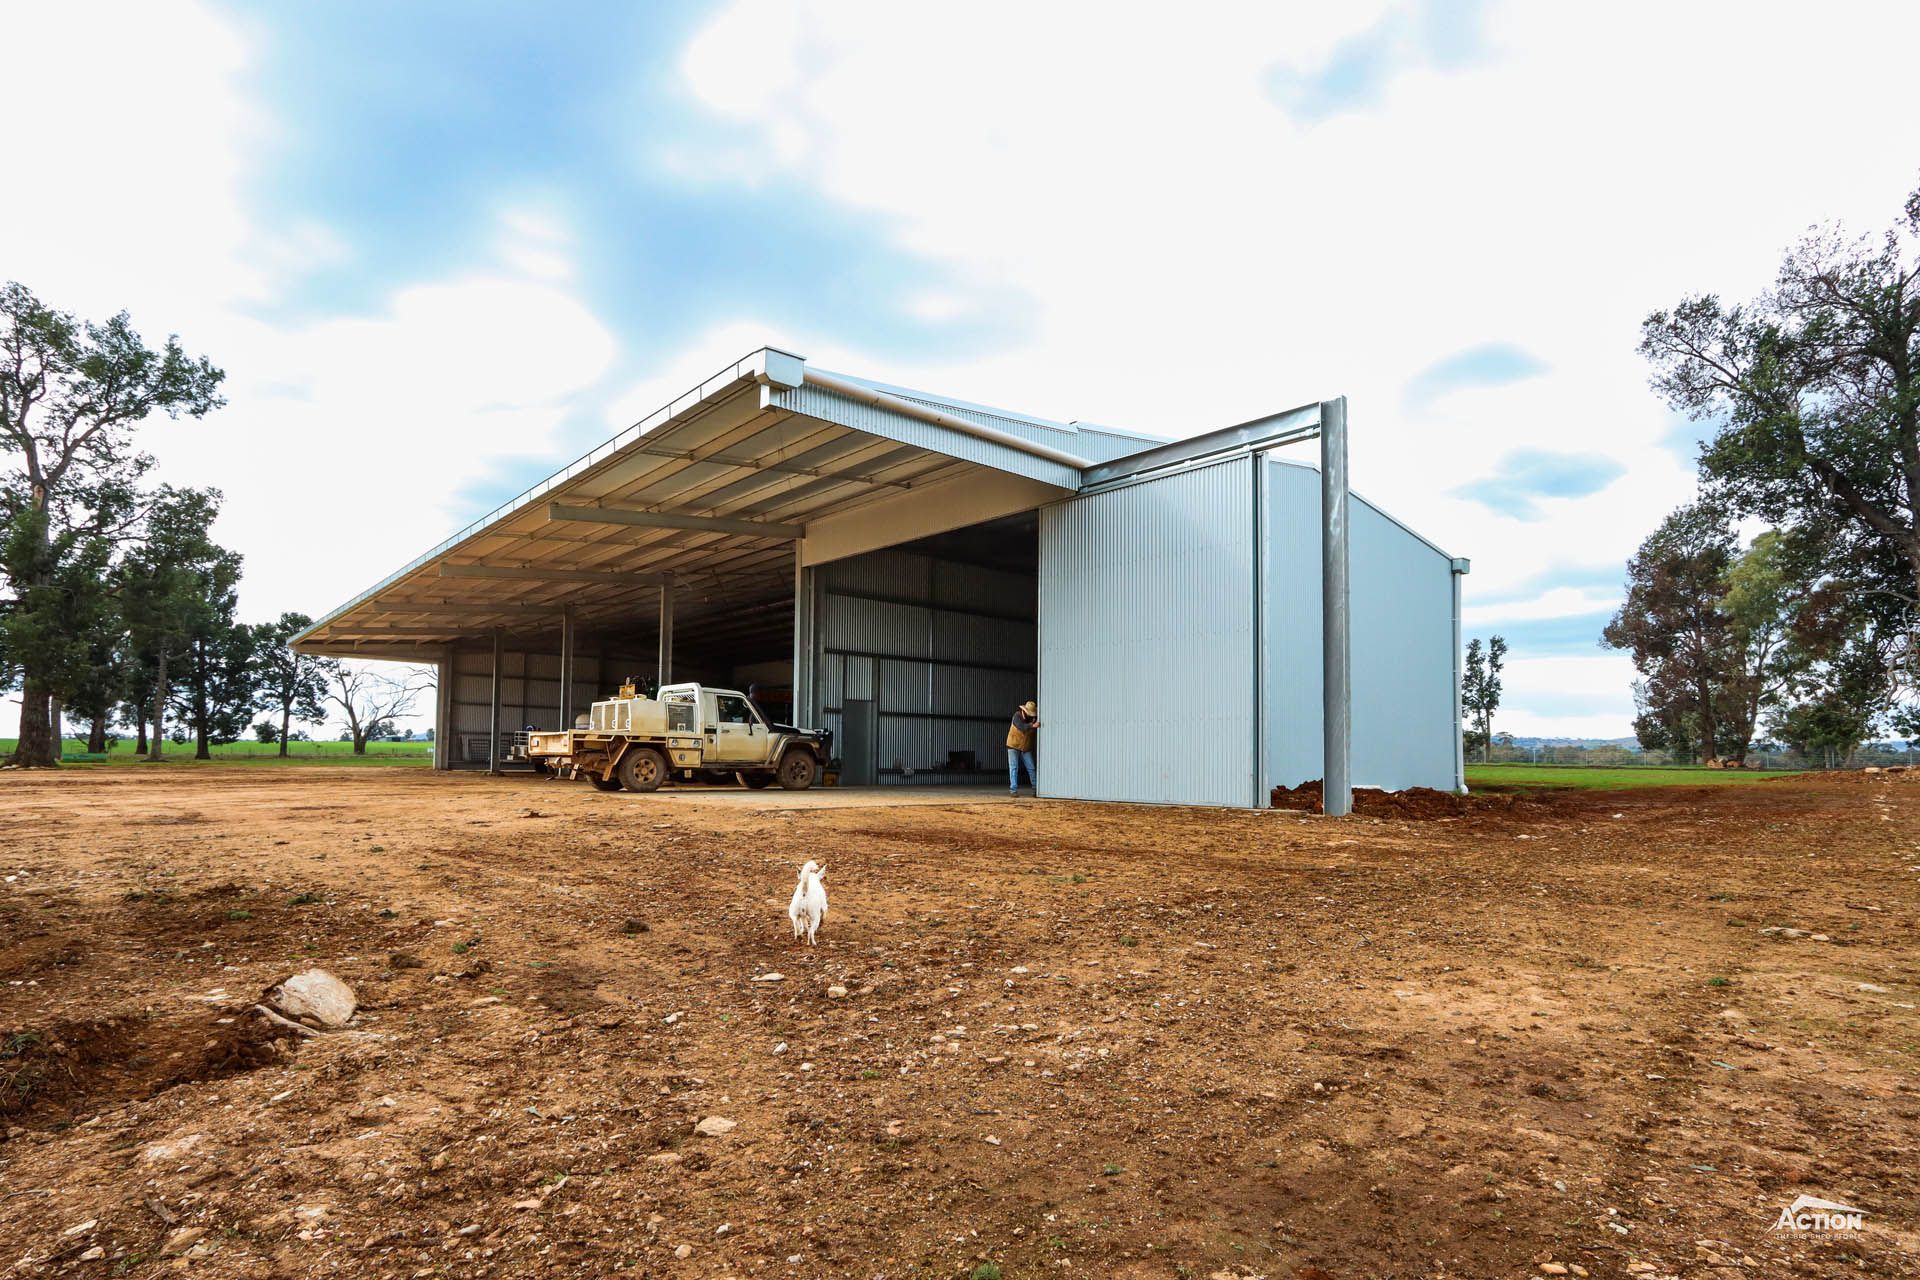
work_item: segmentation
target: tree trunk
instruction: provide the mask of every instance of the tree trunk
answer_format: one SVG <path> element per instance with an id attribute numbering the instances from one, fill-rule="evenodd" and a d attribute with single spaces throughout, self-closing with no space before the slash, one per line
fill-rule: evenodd
<path id="1" fill-rule="evenodd" d="M 288 743 L 289 739 L 291 704 L 286 702 L 283 706 L 283 717 L 279 740 L 279 748 L 278 755 L 282 758 L 288 757 L 289 753 Z"/>
<path id="2" fill-rule="evenodd" d="M 362 756 L 366 754 L 367 737 L 365 733 L 355 728 L 353 732 L 353 754 Z"/>
<path id="3" fill-rule="evenodd" d="M 148 741 L 146 721 L 143 714 L 137 718 L 136 723 L 137 734 L 135 748 L 135 756 L 146 754 Z"/>
<path id="4" fill-rule="evenodd" d="M 105 753 L 107 749 L 107 729 L 106 718 L 104 714 L 94 716 L 90 726 L 87 747 L 89 753 Z"/>
<path id="5" fill-rule="evenodd" d="M 153 709 L 153 729 L 150 741 L 148 760 L 157 762 L 163 758 L 164 727 L 164 713 L 167 687 L 167 655 L 163 646 L 158 653 Z"/>
<path id="6" fill-rule="evenodd" d="M 208 736 L 209 713 L 207 691 L 210 678 L 210 660 L 205 640 L 196 642 L 190 678 L 193 692 L 192 705 L 196 760 L 211 760 Z"/>
<path id="7" fill-rule="evenodd" d="M 29 680 L 24 686 L 18 739 L 12 761 L 16 766 L 31 768 L 54 767 L 59 764 L 59 750 L 54 738 L 51 719 L 52 705 L 51 695 L 45 688 Z"/>
<path id="8" fill-rule="evenodd" d="M 1701 699 L 1700 713 L 1702 754 L 1701 762 L 1704 767 L 1714 767 L 1718 764 L 1715 724 L 1712 707 L 1712 687 L 1703 682 L 1698 691 Z"/>

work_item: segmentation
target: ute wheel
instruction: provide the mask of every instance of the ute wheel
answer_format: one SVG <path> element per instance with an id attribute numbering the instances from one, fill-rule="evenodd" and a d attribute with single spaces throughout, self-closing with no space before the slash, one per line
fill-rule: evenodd
<path id="1" fill-rule="evenodd" d="M 764 772 L 740 772 L 737 776 L 741 784 L 752 789 L 765 789 L 775 780 L 772 774 Z"/>
<path id="2" fill-rule="evenodd" d="M 531 757 L 532 770 L 539 776 L 550 776 L 553 772 L 553 767 L 545 757 Z"/>
<path id="3" fill-rule="evenodd" d="M 789 750 L 781 759 L 778 770 L 778 780 L 783 788 L 789 790 L 805 790 L 812 786 L 817 773 L 817 762 L 811 752 L 804 750 Z"/>
<path id="4" fill-rule="evenodd" d="M 587 773 L 585 776 L 595 789 L 601 791 L 615 791 L 620 790 L 622 785 L 617 778 L 613 779 L 604 778 L 592 773 Z"/>
<path id="5" fill-rule="evenodd" d="M 614 769 L 619 785 L 630 791 L 649 792 L 656 790 L 666 778 L 668 771 L 667 761 L 658 751 L 646 747 L 630 748 L 621 758 Z"/>

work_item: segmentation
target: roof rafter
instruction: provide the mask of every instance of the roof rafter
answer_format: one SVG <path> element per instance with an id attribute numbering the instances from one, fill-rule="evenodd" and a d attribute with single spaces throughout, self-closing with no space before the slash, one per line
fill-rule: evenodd
<path id="1" fill-rule="evenodd" d="M 796 541 L 806 535 L 804 526 L 657 511 L 645 511 L 620 508 L 583 507 L 553 502 L 548 505 L 547 518 L 549 522 L 568 522 L 686 530 Z"/>

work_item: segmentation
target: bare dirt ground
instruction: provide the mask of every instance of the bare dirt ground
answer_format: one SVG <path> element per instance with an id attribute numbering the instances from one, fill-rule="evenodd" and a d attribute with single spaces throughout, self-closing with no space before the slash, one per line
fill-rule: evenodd
<path id="1" fill-rule="evenodd" d="M 1452 816 L 1354 819 L 1041 802 L 876 804 L 829 793 L 602 795 L 580 785 L 378 770 L 0 775 L 0 1275 L 141 1275 L 179 1269 L 209 1276 L 961 1276 L 989 1261 L 1005 1276 L 1240 1277 L 1920 1275 L 1920 935 L 1920 777 L 1887 775 L 1727 788 L 1494 797 Z M 315 965 L 351 981 L 365 1008 L 347 1031 L 277 1040 L 247 1007 L 274 980 Z M 833 908 L 816 949 L 793 948 L 784 911 L 798 862 L 826 863 Z M 1865 1210 L 1860 1232 L 1770 1231 L 1779 1210 L 1801 1192 Z M 736 1122 L 722 1137 L 695 1134 L 708 1116 Z"/>

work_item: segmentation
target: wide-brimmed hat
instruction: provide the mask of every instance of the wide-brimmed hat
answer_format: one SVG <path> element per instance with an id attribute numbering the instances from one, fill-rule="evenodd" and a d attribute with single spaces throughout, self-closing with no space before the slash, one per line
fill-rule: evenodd
<path id="1" fill-rule="evenodd" d="M 1037 708 L 1036 704 L 1032 699 L 1022 704 L 1020 709 L 1030 717 L 1037 715 Z"/>

